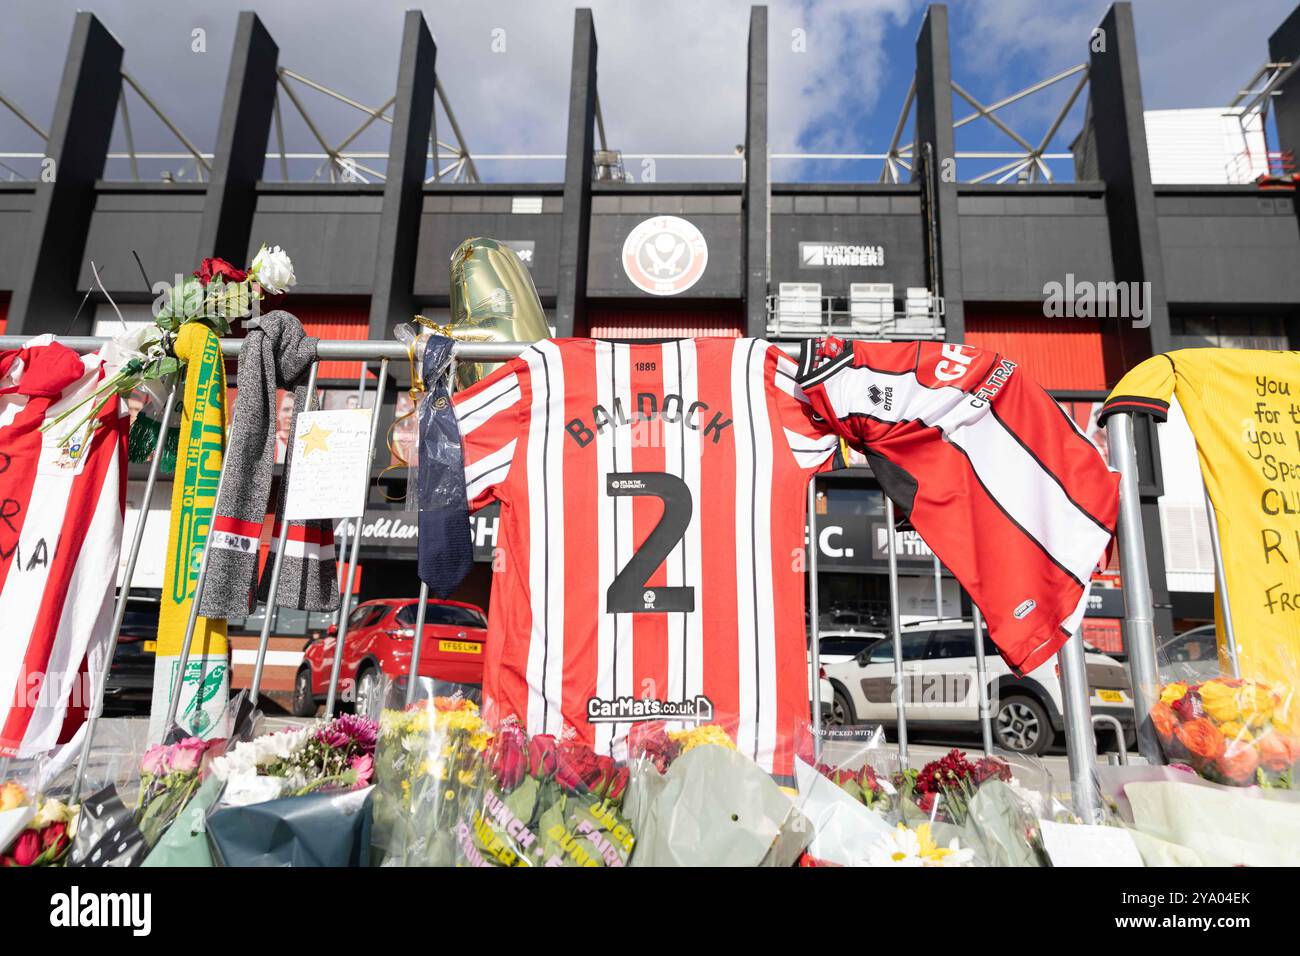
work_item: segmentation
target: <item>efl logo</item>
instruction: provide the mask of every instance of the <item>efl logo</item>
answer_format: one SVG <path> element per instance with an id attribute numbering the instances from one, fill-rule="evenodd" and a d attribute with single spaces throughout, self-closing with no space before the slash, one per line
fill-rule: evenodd
<path id="1" fill-rule="evenodd" d="M 58 928 L 101 927 L 129 927 L 136 938 L 151 934 L 151 893 L 81 893 L 78 886 L 73 885 L 68 893 L 56 893 L 51 898 L 50 926 Z"/>

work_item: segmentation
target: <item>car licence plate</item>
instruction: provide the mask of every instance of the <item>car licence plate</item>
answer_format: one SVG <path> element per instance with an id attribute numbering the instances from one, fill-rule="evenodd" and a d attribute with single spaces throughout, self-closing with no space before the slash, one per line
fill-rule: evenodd
<path id="1" fill-rule="evenodd" d="M 1095 692 L 1100 700 L 1107 703 L 1123 703 L 1123 696 L 1122 691 L 1105 689 L 1100 689 Z"/>
<path id="2" fill-rule="evenodd" d="M 147 640 L 143 642 L 143 651 L 146 653 L 156 653 L 157 644 L 157 640 Z"/>
<path id="3" fill-rule="evenodd" d="M 481 654 L 481 644 L 473 642 L 458 641 L 450 640 L 439 640 L 439 650 L 447 652 L 469 654 Z"/>

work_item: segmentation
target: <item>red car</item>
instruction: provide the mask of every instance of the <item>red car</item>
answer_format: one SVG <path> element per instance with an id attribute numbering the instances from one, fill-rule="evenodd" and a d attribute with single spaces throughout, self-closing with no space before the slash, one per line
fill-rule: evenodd
<path id="1" fill-rule="evenodd" d="M 385 675 L 404 689 L 410 665 L 418 606 L 418 599 L 382 599 L 362 603 L 351 611 L 340 671 L 340 688 L 353 687 L 358 711 L 364 710 Z M 432 599 L 428 600 L 418 675 L 454 683 L 480 685 L 482 681 L 483 644 L 487 636 L 487 623 L 482 609 L 470 604 Z M 337 638 L 337 626 L 330 626 L 325 637 L 311 642 L 303 653 L 303 660 L 295 679 L 292 707 L 295 716 L 312 716 L 327 694 Z"/>

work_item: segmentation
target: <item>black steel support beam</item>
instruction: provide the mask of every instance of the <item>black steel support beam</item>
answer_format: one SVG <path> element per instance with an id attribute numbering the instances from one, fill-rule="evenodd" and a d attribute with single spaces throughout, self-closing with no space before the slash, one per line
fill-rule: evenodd
<path id="1" fill-rule="evenodd" d="M 1279 95 L 1272 97 L 1271 103 L 1274 113 L 1280 148 L 1284 151 L 1291 151 L 1293 158 L 1300 157 L 1300 73 L 1292 75 L 1277 88 Z M 1300 7 L 1297 7 L 1268 39 L 1268 62 L 1285 62 L 1294 63 L 1300 59 Z"/>
<path id="2" fill-rule="evenodd" d="M 80 301 L 76 288 L 95 200 L 95 183 L 103 175 L 122 84 L 121 71 L 123 48 L 93 13 L 77 13 L 26 233 L 28 252 L 15 285 L 8 321 L 8 332 L 23 334 L 50 331 L 65 334 L 89 334 L 93 313 L 88 308 L 72 323 Z"/>
<path id="3" fill-rule="evenodd" d="M 1105 184 L 1105 199 L 1115 282 L 1137 283 L 1143 299 L 1143 314 L 1107 318 L 1105 332 L 1117 338 L 1122 369 L 1107 369 L 1108 377 L 1118 378 L 1118 374 L 1153 354 L 1170 349 L 1170 330 L 1158 218 L 1150 171 L 1136 42 L 1131 3 L 1114 2 L 1090 40 L 1090 95 L 1099 173 Z"/>
<path id="4" fill-rule="evenodd" d="M 1111 380 L 1151 355 L 1168 351 L 1171 343 L 1160 234 L 1148 154 L 1135 31 L 1130 2 L 1114 2 L 1090 39 L 1090 98 L 1099 173 L 1105 184 L 1105 199 L 1115 282 L 1138 283 L 1144 307 L 1143 314 L 1103 318 L 1103 333 L 1117 337 L 1121 367 L 1105 370 Z M 1147 562 L 1151 584 L 1157 641 L 1173 635 L 1172 605 L 1168 589 L 1157 497 L 1163 492 L 1156 428 L 1149 420 L 1135 421 Z"/>
<path id="5" fill-rule="evenodd" d="M 769 255 L 770 175 L 768 156 L 768 11 L 766 6 L 752 6 L 749 28 L 746 110 L 744 209 L 743 217 L 744 295 L 746 319 L 746 334 L 757 337 L 766 336 Z"/>
<path id="6" fill-rule="evenodd" d="M 436 46 L 420 10 L 410 10 L 405 19 L 387 167 L 369 319 L 370 338 L 388 338 L 393 325 L 409 320 L 416 309 L 414 281 L 429 139 L 435 103 Z"/>
<path id="7" fill-rule="evenodd" d="M 575 12 L 565 171 L 557 288 L 556 333 L 559 337 L 572 336 L 576 331 L 587 332 L 586 293 L 589 253 L 595 117 L 597 86 L 597 43 L 591 9 L 579 7 Z"/>
<path id="8" fill-rule="evenodd" d="M 928 9 L 916 42 L 915 147 L 913 151 L 913 179 L 928 177 L 922 184 L 922 193 L 927 199 L 922 210 L 926 220 L 927 273 L 932 291 L 943 298 L 945 305 L 945 339 L 951 342 L 964 342 L 965 332 L 959 233 L 955 145 L 953 128 L 951 64 L 949 50 L 948 13 L 946 4 L 931 4 Z"/>
<path id="9" fill-rule="evenodd" d="M 196 260 L 217 255 L 239 266 L 246 265 L 256 204 L 256 184 L 262 177 L 276 93 L 278 47 L 255 12 L 240 12 L 217 132 L 214 160 L 200 225 Z"/>

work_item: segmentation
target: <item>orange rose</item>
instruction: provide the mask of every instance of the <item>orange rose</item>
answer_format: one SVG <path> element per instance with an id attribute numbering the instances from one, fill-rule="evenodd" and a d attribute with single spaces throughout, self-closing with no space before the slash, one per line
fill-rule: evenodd
<path id="1" fill-rule="evenodd" d="M 1216 760 L 1224 752 L 1225 742 L 1221 733 L 1212 721 L 1206 718 L 1197 718 L 1177 725 L 1174 731 L 1174 738 L 1184 746 L 1194 759 L 1209 762 Z"/>
<path id="2" fill-rule="evenodd" d="M 1167 744 L 1171 741 L 1178 720 L 1173 710 L 1167 703 L 1157 702 L 1150 708 L 1149 715 L 1152 723 L 1161 742 Z"/>
<path id="3" fill-rule="evenodd" d="M 1291 769 L 1300 758 L 1300 745 L 1294 739 L 1276 732 L 1270 732 L 1258 740 L 1257 744 L 1260 762 L 1266 770 L 1277 773 L 1281 773 Z"/>
<path id="4" fill-rule="evenodd" d="M 1256 769 L 1259 765 L 1260 756 L 1254 744 L 1235 743 L 1228 746 L 1214 761 L 1216 769 L 1229 781 L 1236 784 L 1245 785 L 1253 782 Z"/>

